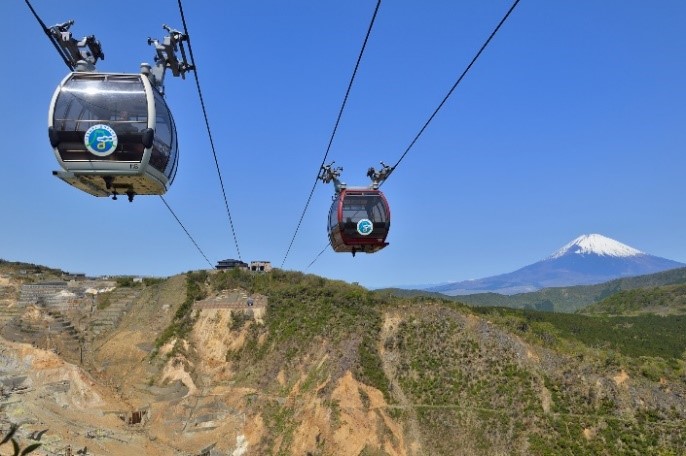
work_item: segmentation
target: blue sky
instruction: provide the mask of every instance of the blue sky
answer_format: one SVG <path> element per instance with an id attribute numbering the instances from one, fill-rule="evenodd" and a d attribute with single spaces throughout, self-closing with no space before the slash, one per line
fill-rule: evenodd
<path id="1" fill-rule="evenodd" d="M 383 188 L 393 211 L 389 247 L 374 255 L 323 254 L 306 272 L 370 286 L 434 283 L 483 277 L 510 271 L 544 258 L 581 233 L 599 233 L 650 253 L 686 263 L 686 83 L 685 1 L 522 0 L 505 25 Z M 372 0 L 344 2 L 269 1 L 184 1 L 184 10 L 243 261 L 268 260 L 280 267 L 317 173 L 376 2 Z M 164 276 L 209 267 L 158 197 L 139 197 L 132 203 L 93 197 L 72 188 L 50 174 L 59 167 L 47 139 L 47 110 L 53 91 L 68 71 L 22 0 L 0 1 L 0 17 L 12 25 L 4 51 L 2 108 L 3 164 L 0 168 L 0 258 L 42 264 L 74 272 Z M 329 156 L 344 168 L 342 179 L 352 185 L 367 185 L 366 170 L 381 160 L 394 164 L 512 3 L 500 0 L 383 1 Z M 167 100 L 175 116 L 181 149 L 178 176 L 165 198 L 211 261 L 237 257 L 192 74 L 185 80 L 167 78 Z M 97 35 L 107 58 L 97 66 L 101 72 L 136 72 L 140 62 L 153 60 L 147 37 L 163 38 L 162 23 L 182 29 L 176 0 L 115 2 L 33 0 L 32 4 L 48 25 L 74 18 L 74 36 Z M 303 271 L 327 243 L 326 220 L 334 187 L 319 184 L 284 268 Z"/>

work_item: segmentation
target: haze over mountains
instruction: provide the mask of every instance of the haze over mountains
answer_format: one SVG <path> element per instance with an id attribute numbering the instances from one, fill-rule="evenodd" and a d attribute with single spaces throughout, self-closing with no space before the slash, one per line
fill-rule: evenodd
<path id="1" fill-rule="evenodd" d="M 686 266 L 682 263 L 648 254 L 629 246 L 599 234 L 581 235 L 545 259 L 512 272 L 480 279 L 456 282 L 424 288 L 428 291 L 437 292 L 452 296 L 491 292 L 503 294 L 514 294 L 535 291 L 543 288 L 567 286 L 596 284 L 618 278 L 649 274 Z"/>

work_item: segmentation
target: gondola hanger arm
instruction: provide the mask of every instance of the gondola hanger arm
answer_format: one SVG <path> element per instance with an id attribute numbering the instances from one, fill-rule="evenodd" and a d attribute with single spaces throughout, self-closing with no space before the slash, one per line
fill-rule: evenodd
<path id="1" fill-rule="evenodd" d="M 322 165 L 318 179 L 325 183 L 329 183 L 333 182 L 336 195 L 348 187 L 346 184 L 340 180 L 340 175 L 343 170 L 343 167 L 334 167 L 335 161 L 328 165 Z M 382 183 L 389 177 L 393 170 L 393 169 L 382 161 L 379 163 L 383 166 L 377 171 L 374 167 L 370 167 L 367 172 L 367 176 L 371 179 L 372 183 L 367 187 L 370 189 L 377 190 Z"/>
<path id="2" fill-rule="evenodd" d="M 95 65 L 99 59 L 104 60 L 104 55 L 99 41 L 92 35 L 87 36 L 79 40 L 75 39 L 70 31 L 71 26 L 74 24 L 74 20 L 69 20 L 63 23 L 57 24 L 47 29 L 48 34 L 53 43 L 57 45 L 60 52 L 65 60 L 72 70 L 83 71 L 95 71 Z"/>
<path id="3" fill-rule="evenodd" d="M 338 194 L 348 186 L 340 180 L 340 175 L 343 170 L 343 167 L 334 167 L 335 161 L 328 165 L 322 165 L 318 179 L 322 180 L 326 184 L 333 182 L 335 189 L 335 193 Z"/>
<path id="4" fill-rule="evenodd" d="M 375 190 L 379 188 L 382 183 L 389 177 L 393 170 L 393 168 L 387 165 L 382 161 L 380 161 L 382 168 L 376 171 L 374 167 L 370 167 L 368 170 L 367 175 L 372 181 L 370 188 Z"/>
<path id="5" fill-rule="evenodd" d="M 167 25 L 163 25 L 163 29 L 169 33 L 162 40 L 162 41 L 148 37 L 148 44 L 154 46 L 156 53 L 154 60 L 154 66 L 147 63 L 141 63 L 141 72 L 146 75 L 151 82 L 161 94 L 164 94 L 164 77 L 167 69 L 170 69 L 174 77 L 180 76 L 184 80 L 186 72 L 195 70 L 195 66 L 187 62 L 185 50 L 183 43 L 189 40 L 188 35 L 172 28 Z M 176 52 L 180 49 L 181 53 L 181 58 L 177 57 Z"/>

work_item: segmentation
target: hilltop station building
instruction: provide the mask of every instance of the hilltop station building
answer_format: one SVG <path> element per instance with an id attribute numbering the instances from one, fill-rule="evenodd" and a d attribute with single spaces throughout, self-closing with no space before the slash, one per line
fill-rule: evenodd
<path id="1" fill-rule="evenodd" d="M 225 269 L 237 269 L 248 270 L 256 272 L 268 272 L 272 270 L 271 262 L 267 261 L 251 261 L 249 265 L 242 261 L 234 259 L 219 260 L 215 268 L 220 270 Z"/>

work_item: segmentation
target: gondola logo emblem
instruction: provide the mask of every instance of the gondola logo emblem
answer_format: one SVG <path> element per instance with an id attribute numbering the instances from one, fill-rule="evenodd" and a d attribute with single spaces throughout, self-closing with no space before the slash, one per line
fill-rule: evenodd
<path id="1" fill-rule="evenodd" d="M 357 232 L 361 235 L 366 236 L 372 233 L 373 229 L 373 223 L 368 219 L 362 219 L 358 221 L 357 226 Z"/>
<path id="2" fill-rule="evenodd" d="M 118 138 L 116 132 L 109 126 L 102 124 L 95 124 L 86 131 L 84 139 L 84 143 L 87 149 L 93 154 L 97 156 L 104 157 L 113 153 L 117 147 L 118 143 Z"/>

